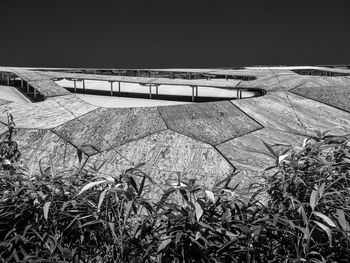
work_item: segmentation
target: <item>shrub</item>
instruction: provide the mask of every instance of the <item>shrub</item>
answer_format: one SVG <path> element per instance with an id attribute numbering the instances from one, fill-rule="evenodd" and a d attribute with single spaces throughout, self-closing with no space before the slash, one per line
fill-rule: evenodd
<path id="1" fill-rule="evenodd" d="M 100 176 L 84 170 L 72 175 L 52 173 L 50 168 L 31 178 L 15 165 L 19 155 L 11 160 L 11 169 L 0 170 L 0 261 L 5 262 L 202 262 L 210 263 L 237 262 L 349 262 L 350 258 L 349 165 L 349 139 L 345 136 L 328 136 L 319 132 L 318 136 L 308 138 L 299 152 L 277 154 L 267 143 L 266 148 L 276 157 L 275 174 L 265 177 L 266 183 L 248 199 L 235 195 L 236 190 L 228 186 L 235 173 L 219 182 L 211 189 L 198 186 L 195 180 L 181 181 L 167 180 L 167 189 L 159 200 L 148 200 L 146 190 L 155 183 L 140 169 L 142 165 L 130 169 L 119 175 Z M 268 196 L 267 204 L 259 203 L 258 192 L 263 190 Z M 1 145 L 13 145 L 11 134 Z M 12 148 L 8 146 L 2 153 L 7 159 Z"/>
<path id="2" fill-rule="evenodd" d="M 350 256 L 349 244 L 350 238 L 350 166 L 349 139 L 345 136 L 329 136 L 317 132 L 318 136 L 309 138 L 304 141 L 304 147 L 301 151 L 292 154 L 281 162 L 278 172 L 268 180 L 268 192 L 270 199 L 268 212 L 276 218 L 276 227 L 283 229 L 278 239 L 278 247 L 286 258 L 296 261 L 325 262 L 350 262 Z"/>
<path id="3" fill-rule="evenodd" d="M 16 131 L 15 128 L 15 124 L 13 120 L 13 116 L 7 112 L 6 111 L 8 123 L 7 128 L 8 126 L 8 131 L 3 139 L 0 144 L 0 166 L 1 166 L 3 170 L 10 170 L 14 171 L 16 169 L 16 165 L 21 155 L 19 149 L 18 151 L 18 147 L 17 142 L 13 141 L 13 137 Z"/>

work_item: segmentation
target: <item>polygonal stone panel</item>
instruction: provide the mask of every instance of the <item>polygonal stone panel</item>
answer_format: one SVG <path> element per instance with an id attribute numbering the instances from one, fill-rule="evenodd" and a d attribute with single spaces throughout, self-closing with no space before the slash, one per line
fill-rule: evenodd
<path id="1" fill-rule="evenodd" d="M 292 90 L 293 93 L 324 103 L 346 111 L 350 112 L 350 86 L 344 86 L 338 85 L 340 86 L 335 86 L 321 87 L 323 86 L 313 87 L 301 86 Z"/>
<path id="2" fill-rule="evenodd" d="M 280 74 L 276 75 L 276 76 L 278 80 L 278 90 L 289 90 L 296 87 L 303 85 L 304 85 L 310 81 L 310 80 L 315 79 L 315 76 L 310 76 L 300 75 L 293 73 L 289 74 Z"/>
<path id="3" fill-rule="evenodd" d="M 110 150 L 99 153 L 89 157 L 84 167 L 84 169 L 88 170 L 89 172 L 101 175 L 115 176 L 119 175 L 127 169 L 132 167 L 131 163 L 117 152 L 116 149 L 110 149 Z"/>
<path id="4" fill-rule="evenodd" d="M 28 82 L 28 83 L 44 96 L 47 97 L 52 97 L 59 96 L 70 95 L 70 92 L 64 88 L 57 84 L 53 81 L 49 79 L 45 80 L 43 80 Z"/>
<path id="5" fill-rule="evenodd" d="M 208 143 L 212 145 L 216 145 L 228 140 L 238 137 L 263 127 L 228 101 L 222 101 L 220 102 L 215 102 L 199 104 L 195 104 L 179 105 L 159 107 L 159 110 L 169 129 L 180 133 L 201 141 Z"/>
<path id="6" fill-rule="evenodd" d="M 230 180 L 229 186 L 236 189 L 235 193 L 240 195 L 240 197 L 249 199 L 254 192 L 254 187 L 257 187 L 261 183 L 266 183 L 262 177 L 262 171 L 267 168 L 275 164 L 275 159 L 264 144 L 263 141 L 270 145 L 272 149 L 280 154 L 285 150 L 289 149 L 290 154 L 292 148 L 297 150 L 301 148 L 303 141 L 305 137 L 267 128 L 265 128 L 229 141 L 215 147 L 237 168 L 238 173 Z M 274 169 L 265 172 L 265 176 L 271 175 L 277 171 Z M 259 198 L 263 203 L 266 198 L 264 193 L 260 193 Z"/>
<path id="7" fill-rule="evenodd" d="M 75 96 L 63 96 L 50 99 L 36 103 L 27 103 L 23 104 L 13 103 L 8 106 L 6 105 L 0 106 L 0 112 L 4 111 L 5 107 L 10 107 L 9 111 L 13 116 L 16 127 L 21 128 L 46 129 L 53 128 L 66 122 L 82 115 L 97 108 L 98 107 L 87 103 Z M 0 122 L 7 124 L 7 118 L 6 114 L 0 114 Z"/>
<path id="8" fill-rule="evenodd" d="M 46 130 L 19 129 L 13 138 L 13 140 L 17 142 L 21 153 L 21 160 L 24 166 L 29 172 L 29 174 L 40 174 L 40 164 L 43 171 L 48 167 L 52 167 L 56 174 L 61 173 L 74 172 L 81 168 L 87 159 L 86 155 L 82 154 L 82 159 L 79 163 L 77 149 L 50 131 Z"/>
<path id="9" fill-rule="evenodd" d="M 150 107 L 148 108 L 126 108 L 112 109 L 100 108 L 83 116 L 54 129 L 52 130 L 63 138 L 90 155 L 118 146 L 131 141 L 160 131 L 166 129 L 166 127 L 156 107 Z"/>
<path id="10" fill-rule="evenodd" d="M 231 101 L 238 107 L 265 127 L 291 132 L 295 132 L 312 134 L 314 129 L 323 130 L 332 129 L 332 134 L 345 134 L 350 132 L 350 114 L 341 110 L 329 106 L 322 103 L 299 96 L 289 92 L 273 92 L 261 97 Z"/>
<path id="11" fill-rule="evenodd" d="M 165 175 L 170 173 L 173 176 L 180 176 L 180 178 L 195 178 L 201 183 L 211 186 L 217 181 L 222 179 L 228 175 L 233 171 L 233 167 L 225 159 L 215 148 L 207 144 L 198 141 L 181 134 L 168 130 L 166 130 L 126 144 L 115 149 L 134 165 L 141 163 L 145 163 L 142 169 L 151 169 L 155 181 L 163 185 L 167 178 Z"/>
<path id="12" fill-rule="evenodd" d="M 305 137 L 300 135 L 293 134 L 268 128 L 265 128 L 260 130 L 226 142 L 215 147 L 238 169 L 242 169 L 254 171 L 260 171 L 274 164 L 275 159 L 264 144 L 263 141 L 270 145 L 273 150 L 281 152 L 284 150 L 293 148 L 298 149 L 302 146 L 303 141 Z"/>

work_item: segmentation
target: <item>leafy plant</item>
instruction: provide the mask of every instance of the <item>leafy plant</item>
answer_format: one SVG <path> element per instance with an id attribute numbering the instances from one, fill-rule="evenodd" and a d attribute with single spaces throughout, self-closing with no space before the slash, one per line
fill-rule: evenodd
<path id="1" fill-rule="evenodd" d="M 0 143 L 0 159 L 1 167 L 5 170 L 9 170 L 14 171 L 12 170 L 16 169 L 16 165 L 19 160 L 21 154 L 20 153 L 17 142 L 13 141 L 13 137 L 16 131 L 15 128 L 15 124 L 13 120 L 13 116 L 6 110 L 7 117 L 8 123 L 7 128 L 8 126 L 8 131 L 3 139 Z"/>
<path id="2" fill-rule="evenodd" d="M 9 133 L 1 144 L 1 158 L 10 160 L 11 170 L 4 165 L 0 171 L 0 262 L 139 262 L 180 263 L 202 262 L 206 263 L 243 262 L 350 262 L 350 183 L 350 149 L 348 136 L 333 136 L 318 132 L 304 141 L 303 149 L 297 152 L 282 148 L 278 150 L 265 143 L 268 150 L 276 161 L 273 167 L 267 168 L 269 172 L 277 170 L 274 174 L 263 177 L 266 183 L 255 189 L 248 199 L 240 197 L 235 188 L 229 188 L 229 182 L 235 178 L 235 173 L 220 181 L 211 189 L 198 185 L 195 179 L 183 180 L 167 180 L 164 193 L 158 198 L 149 199 L 149 191 L 156 183 L 142 171 L 142 164 L 117 175 L 102 175 L 89 171 L 79 170 L 76 174 L 60 173 L 48 167 L 35 176 L 29 176 L 15 165 L 20 155 L 17 145 L 13 140 L 14 124 L 9 114 Z M 267 204 L 260 202 L 258 195 L 262 190 L 268 197 Z"/>
<path id="3" fill-rule="evenodd" d="M 268 192 L 270 196 L 269 213 L 275 215 L 277 220 L 276 226 L 291 234 L 283 233 L 278 240 L 279 248 L 283 250 L 285 256 L 292 261 L 331 262 L 348 262 L 350 258 L 349 242 L 350 234 L 349 222 L 350 218 L 350 169 L 349 139 L 345 136 L 330 136 L 317 132 L 317 136 L 304 140 L 304 147 L 301 151 L 292 154 L 283 160 L 280 164 L 278 172 L 268 180 Z"/>

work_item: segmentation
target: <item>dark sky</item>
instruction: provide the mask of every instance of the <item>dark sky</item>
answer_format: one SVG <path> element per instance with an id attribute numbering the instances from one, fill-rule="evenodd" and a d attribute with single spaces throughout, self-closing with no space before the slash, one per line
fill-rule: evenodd
<path id="1" fill-rule="evenodd" d="M 159 68 L 170 67 L 226 67 L 260 65 L 293 65 L 350 64 L 350 12 L 349 1 L 331 0 L 327 2 L 307 0 L 281 1 L 266 0 L 254 1 L 221 1 L 217 0 L 207 1 L 166 1 L 134 1 L 126 0 L 122 1 L 36 0 L 0 0 L 0 66 L 68 67 Z"/>

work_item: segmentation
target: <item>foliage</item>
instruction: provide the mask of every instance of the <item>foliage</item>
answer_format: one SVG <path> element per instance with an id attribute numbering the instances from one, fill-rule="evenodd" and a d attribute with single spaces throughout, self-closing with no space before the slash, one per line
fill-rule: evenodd
<path id="1" fill-rule="evenodd" d="M 142 164 L 119 175 L 96 175 L 82 171 L 77 174 L 53 174 L 50 168 L 33 177 L 29 177 L 18 168 L 14 171 L 2 170 L 0 176 L 0 262 L 185 262 L 327 262 L 350 262 L 350 209 L 349 138 L 340 136 L 329 136 L 319 133 L 307 139 L 302 150 L 288 155 L 286 151 L 276 152 L 266 143 L 268 149 L 276 159 L 277 172 L 270 176 L 265 176 L 266 184 L 261 188 L 269 197 L 267 205 L 260 203 L 256 191 L 248 202 L 236 195 L 229 183 L 235 173 L 219 182 L 211 189 L 199 186 L 193 178 L 187 181 L 167 180 L 167 189 L 159 199 L 148 200 L 147 185 L 154 183 L 142 170 Z"/>
<path id="2" fill-rule="evenodd" d="M 350 151 L 349 138 L 345 136 L 328 136 L 316 131 L 316 136 L 305 139 L 304 146 L 302 150 L 287 157 L 281 161 L 278 172 L 268 180 L 268 192 L 270 199 L 268 212 L 276 218 L 276 227 L 283 229 L 277 241 L 278 247 L 283 253 L 284 257 L 294 261 L 327 262 L 350 262 L 350 227 L 349 223 L 350 215 Z"/>
<path id="3" fill-rule="evenodd" d="M 16 131 L 15 128 L 15 124 L 13 120 L 13 116 L 6 111 L 8 123 L 7 128 L 8 126 L 8 131 L 5 135 L 5 137 L 0 143 L 0 166 L 5 170 L 10 170 L 14 171 L 16 168 L 16 164 L 19 160 L 21 154 L 20 153 L 17 142 L 13 141 L 13 137 Z"/>

